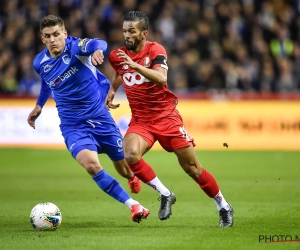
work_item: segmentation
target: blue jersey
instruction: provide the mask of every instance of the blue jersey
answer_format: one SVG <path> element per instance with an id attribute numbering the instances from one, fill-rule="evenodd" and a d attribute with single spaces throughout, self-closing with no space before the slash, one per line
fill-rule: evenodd
<path id="1" fill-rule="evenodd" d="M 66 44 L 62 54 L 57 58 L 51 57 L 47 48 L 37 55 L 33 62 L 33 66 L 36 71 L 42 78 L 41 92 L 38 99 L 37 104 L 43 107 L 46 102 L 52 93 L 53 97 L 55 101 L 59 116 L 62 124 L 74 124 L 99 117 L 107 112 L 104 103 L 110 85 L 108 80 L 96 67 L 92 65 L 91 58 L 92 53 L 99 49 L 104 52 L 107 48 L 107 43 L 99 39 L 84 39 L 68 36 L 66 40 Z"/>

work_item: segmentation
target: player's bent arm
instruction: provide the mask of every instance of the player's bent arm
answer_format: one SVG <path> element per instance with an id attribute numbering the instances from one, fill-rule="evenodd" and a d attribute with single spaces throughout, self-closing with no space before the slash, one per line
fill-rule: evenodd
<path id="1" fill-rule="evenodd" d="M 92 39 L 87 38 L 79 40 L 78 39 L 78 44 L 75 46 L 72 47 L 76 49 L 75 54 L 83 55 L 87 56 L 92 55 L 95 51 L 100 50 L 104 52 L 107 50 L 107 42 L 103 40 L 95 38 L 96 39 Z"/>
<path id="2" fill-rule="evenodd" d="M 152 82 L 156 83 L 157 85 L 162 86 L 166 84 L 167 80 L 167 70 L 168 68 L 166 64 L 166 60 L 164 56 L 160 55 L 156 56 L 152 62 L 154 69 L 147 68 L 133 61 L 123 50 L 119 49 L 116 54 L 120 59 L 124 59 L 125 60 L 119 64 L 121 65 L 125 64 L 127 65 L 132 69 L 133 69 L 139 73 Z"/>
<path id="3" fill-rule="evenodd" d="M 114 92 L 116 92 L 121 85 L 122 84 L 122 80 L 120 75 L 119 75 L 117 71 L 114 70 L 111 83 L 110 89 Z"/>
<path id="4" fill-rule="evenodd" d="M 93 52 L 98 51 L 96 50 L 100 50 L 104 52 L 107 50 L 107 42 L 103 40 L 97 39 L 92 39 L 91 44 L 90 46 Z"/>
<path id="5" fill-rule="evenodd" d="M 92 39 L 87 38 L 81 39 L 76 38 L 76 41 L 74 45 L 73 43 L 72 50 L 75 55 L 87 56 L 91 56 L 91 60 L 93 65 L 100 65 L 104 62 L 104 58 L 103 51 L 104 53 L 107 49 L 107 42 L 98 38 Z M 75 37 L 72 38 L 75 39 Z"/>
<path id="6" fill-rule="evenodd" d="M 161 67 L 157 67 L 153 69 L 150 69 L 143 66 L 139 64 L 138 63 L 135 69 L 135 70 L 149 80 L 161 86 L 165 85 L 167 82 L 167 69 Z"/>
<path id="7" fill-rule="evenodd" d="M 121 105 L 119 104 L 113 104 L 112 102 L 115 96 L 115 93 L 118 89 L 122 83 L 122 80 L 120 75 L 115 71 L 114 71 L 112 79 L 110 88 L 107 95 L 105 103 L 107 109 L 115 109 L 119 107 Z"/>

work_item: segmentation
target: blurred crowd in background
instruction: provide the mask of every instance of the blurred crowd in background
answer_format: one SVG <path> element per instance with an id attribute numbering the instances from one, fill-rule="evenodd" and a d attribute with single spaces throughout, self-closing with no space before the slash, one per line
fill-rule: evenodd
<path id="1" fill-rule="evenodd" d="M 131 10 L 140 10 L 148 14 L 150 25 L 148 40 L 161 43 L 167 51 L 169 68 L 168 79 L 169 88 L 176 93 L 205 92 L 219 93 L 226 92 L 299 92 L 300 88 L 300 0 L 295 0 L 2 0 L 0 6 L 0 93 L 17 95 L 38 96 L 40 87 L 40 77 L 33 71 L 32 62 L 36 54 L 43 50 L 44 46 L 40 39 L 39 22 L 45 15 L 52 14 L 61 16 L 64 20 L 69 35 L 84 38 L 100 38 L 106 40 L 109 46 L 106 55 L 105 63 L 98 67 L 110 80 L 112 74 L 112 69 L 107 59 L 108 54 L 111 50 L 124 45 L 124 40 L 122 31 L 123 17 L 125 13 Z"/>

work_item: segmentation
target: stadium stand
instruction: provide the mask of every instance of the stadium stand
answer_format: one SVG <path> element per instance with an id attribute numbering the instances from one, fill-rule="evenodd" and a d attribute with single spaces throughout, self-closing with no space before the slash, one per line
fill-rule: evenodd
<path id="1" fill-rule="evenodd" d="M 69 34 L 79 37 L 98 37 L 107 41 L 109 45 L 109 51 L 124 44 L 122 33 L 123 14 L 130 10 L 140 10 L 147 13 L 151 23 L 149 39 L 163 44 L 167 50 L 169 68 L 168 81 L 170 89 L 180 96 L 188 96 L 192 98 L 209 98 L 216 95 L 220 98 L 225 95 L 235 98 L 276 98 L 280 96 L 299 99 L 300 77 L 300 1 L 296 0 L 140 0 L 42 0 L 3 0 L 0 6 L 0 91 L 1 97 L 8 96 L 37 96 L 39 92 L 39 78 L 33 70 L 32 63 L 34 56 L 44 48 L 40 40 L 39 22 L 42 17 L 49 14 L 56 14 L 61 16 L 65 21 L 66 28 Z M 98 68 L 108 77 L 112 75 L 111 67 L 107 61 Z"/>

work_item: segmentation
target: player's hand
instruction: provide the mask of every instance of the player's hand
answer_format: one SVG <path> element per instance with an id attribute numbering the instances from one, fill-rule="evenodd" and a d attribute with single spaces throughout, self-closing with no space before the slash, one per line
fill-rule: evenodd
<path id="1" fill-rule="evenodd" d="M 35 129 L 35 121 L 39 116 L 41 114 L 42 110 L 41 106 L 37 105 L 36 106 L 29 115 L 27 120 L 29 125 L 33 128 Z"/>
<path id="2" fill-rule="evenodd" d="M 92 64 L 96 66 L 97 65 L 101 65 L 104 61 L 104 57 L 103 52 L 102 50 L 99 50 L 95 51 L 92 55 L 91 60 L 92 58 Z"/>
<path id="3" fill-rule="evenodd" d="M 117 56 L 120 58 L 124 59 L 124 61 L 120 63 L 121 65 L 124 64 L 128 65 L 129 67 L 133 69 L 137 69 L 137 68 L 139 64 L 138 64 L 131 60 L 131 59 L 124 51 L 119 49 L 117 53 Z"/>
<path id="4" fill-rule="evenodd" d="M 115 93 L 111 88 L 108 93 L 106 98 L 105 105 L 108 110 L 111 109 L 115 109 L 119 107 L 121 105 L 119 104 L 113 104 L 112 102 L 115 96 Z"/>

